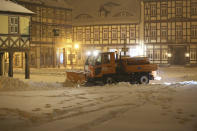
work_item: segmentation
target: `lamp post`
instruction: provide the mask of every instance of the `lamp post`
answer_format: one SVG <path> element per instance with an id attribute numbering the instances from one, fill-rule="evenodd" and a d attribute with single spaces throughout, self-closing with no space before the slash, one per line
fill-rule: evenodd
<path id="1" fill-rule="evenodd" d="M 53 38 L 52 47 L 53 51 L 53 55 L 52 59 L 53 57 L 52 63 L 53 61 L 53 67 L 57 66 L 56 65 L 56 54 L 55 41 L 55 37 L 58 37 L 59 35 L 59 29 L 53 29 Z"/>
<path id="2" fill-rule="evenodd" d="M 79 49 L 79 44 L 77 43 L 73 43 L 71 48 L 70 49 L 70 62 L 72 70 L 73 68 L 73 55 L 74 57 L 73 51 L 77 52 L 75 51 Z M 74 47 L 73 48 L 73 46 L 74 46 Z M 77 59 L 77 58 L 76 57 L 76 59 Z"/>

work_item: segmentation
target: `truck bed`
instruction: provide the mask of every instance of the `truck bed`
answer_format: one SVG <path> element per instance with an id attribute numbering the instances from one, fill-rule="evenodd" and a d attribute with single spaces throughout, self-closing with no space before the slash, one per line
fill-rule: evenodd
<path id="1" fill-rule="evenodd" d="M 156 64 L 145 64 L 143 65 L 124 65 L 124 68 L 125 72 L 129 73 L 136 72 L 147 72 L 156 71 L 157 69 L 158 68 Z"/>

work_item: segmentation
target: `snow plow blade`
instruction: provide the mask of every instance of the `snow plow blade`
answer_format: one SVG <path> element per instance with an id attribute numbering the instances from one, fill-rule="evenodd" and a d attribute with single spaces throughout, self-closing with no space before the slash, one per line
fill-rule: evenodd
<path id="1" fill-rule="evenodd" d="M 73 83 L 80 84 L 86 83 L 85 82 L 86 80 L 85 73 L 81 71 L 67 71 L 66 73 L 67 77 L 67 81 L 69 81 Z"/>

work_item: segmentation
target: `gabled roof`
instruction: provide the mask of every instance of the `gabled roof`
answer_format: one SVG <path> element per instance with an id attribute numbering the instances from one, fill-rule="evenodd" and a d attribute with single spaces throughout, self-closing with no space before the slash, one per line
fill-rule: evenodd
<path id="1" fill-rule="evenodd" d="M 39 4 L 44 6 L 53 7 L 62 8 L 71 9 L 72 8 L 71 5 L 70 6 L 67 2 L 67 0 L 16 0 L 19 2 L 23 2 L 30 3 Z"/>
<path id="2" fill-rule="evenodd" d="M 73 8 L 72 13 L 73 19 L 72 21 L 74 26 L 89 25 L 109 24 L 122 24 L 135 23 L 139 23 L 140 19 L 140 0 L 67 0 L 72 6 Z M 78 17 L 82 15 L 82 14 L 86 14 L 86 16 L 82 17 Z"/>
<path id="3" fill-rule="evenodd" d="M 26 14 L 35 14 L 33 12 L 18 4 L 10 1 L 8 0 L 0 0 L 0 12 L 11 13 Z"/>

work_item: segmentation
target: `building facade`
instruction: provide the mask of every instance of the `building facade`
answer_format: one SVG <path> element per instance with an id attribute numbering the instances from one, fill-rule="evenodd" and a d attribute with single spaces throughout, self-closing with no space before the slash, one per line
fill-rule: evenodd
<path id="1" fill-rule="evenodd" d="M 126 45 L 127 54 L 132 56 L 139 55 L 143 55 L 143 52 L 138 51 L 139 48 L 143 48 L 142 41 L 140 41 L 140 2 L 136 0 L 117 0 L 112 2 L 110 1 L 97 1 L 97 2 L 90 0 L 85 0 L 83 1 L 77 0 L 72 3 L 74 9 L 72 13 L 73 15 L 72 23 L 73 27 L 73 41 L 80 45 L 79 49 L 81 54 L 77 55 L 76 63 L 82 65 L 87 55 L 96 51 L 98 52 L 109 51 L 116 51 L 120 53 Z M 85 10 L 84 10 L 90 3 L 93 6 Z"/>
<path id="2" fill-rule="evenodd" d="M 143 15 L 142 19 L 144 27 L 144 44 L 146 45 L 147 51 L 146 49 L 147 56 L 151 59 L 153 63 L 163 64 L 184 65 L 195 65 L 197 62 L 197 5 L 197 0 L 143 0 L 142 4 L 141 2 Z"/>
<path id="3" fill-rule="evenodd" d="M 197 4 L 196 0 L 117 0 L 113 1 L 109 0 L 96 1 L 92 0 L 30 0 L 18 0 L 16 1 L 36 13 L 32 18 L 31 39 L 31 46 L 30 61 L 31 67 L 56 67 L 74 65 L 83 65 L 88 54 L 95 51 L 99 52 L 106 51 L 116 51 L 120 52 L 127 51 L 126 55 L 133 56 L 137 56 L 144 55 L 150 58 L 151 62 L 163 65 L 197 65 Z M 18 54 L 15 58 L 15 67 L 23 65 L 20 61 L 19 57 L 23 58 L 23 55 Z M 77 43 L 78 47 L 74 48 Z"/>
<path id="4" fill-rule="evenodd" d="M 61 65 L 64 66 L 66 65 L 66 59 L 65 53 L 66 41 L 72 39 L 72 29 L 71 25 L 72 17 L 72 11 L 70 7 L 63 1 L 43 0 L 17 0 L 17 2 L 35 13 L 36 14 L 32 16 L 31 39 L 31 43 L 30 62 L 31 67 L 37 67 L 35 68 L 46 67 L 56 67 Z"/>
<path id="5" fill-rule="evenodd" d="M 13 63 L 19 62 L 15 59 L 13 59 L 13 55 L 22 54 L 24 57 L 24 59 L 20 59 L 20 63 L 24 63 L 25 71 L 25 78 L 29 78 L 29 61 L 30 41 L 30 35 L 29 31 L 30 31 L 31 16 L 33 12 L 23 7 L 22 6 L 12 2 L 11 1 L 1 0 L 0 3 L 0 75 L 6 75 L 4 74 L 8 72 L 8 76 L 13 77 Z"/>

